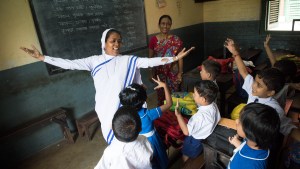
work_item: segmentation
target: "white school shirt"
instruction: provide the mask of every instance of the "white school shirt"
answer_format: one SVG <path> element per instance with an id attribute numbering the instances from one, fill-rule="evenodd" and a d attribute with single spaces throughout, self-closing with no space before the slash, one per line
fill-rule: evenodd
<path id="1" fill-rule="evenodd" d="M 160 58 L 162 57 L 150 58 L 140 58 L 135 56 L 129 55 L 123 55 L 113 56 L 105 54 L 101 55 L 96 55 L 89 57 L 81 59 L 71 60 L 51 57 L 49 56 L 45 56 L 44 62 L 64 69 L 77 70 L 84 70 L 91 71 L 91 75 L 94 81 L 95 91 L 96 89 L 95 100 L 96 104 L 95 107 L 95 111 L 97 112 L 99 119 L 101 123 L 101 128 L 103 136 L 107 143 L 111 143 L 113 136 L 111 130 L 111 126 L 112 119 L 116 111 L 120 105 L 119 96 L 120 91 L 124 89 L 127 86 L 133 83 L 142 83 L 141 76 L 139 72 L 139 68 L 147 68 L 170 63 L 174 61 L 172 57 L 168 57 Z M 162 59 L 168 59 L 168 62 L 162 61 Z"/>
<path id="2" fill-rule="evenodd" d="M 296 128 L 296 126 L 292 124 L 292 120 L 290 118 L 286 117 L 283 109 L 277 101 L 277 100 L 272 97 L 265 98 L 261 98 L 252 95 L 252 85 L 254 81 L 253 77 L 249 74 L 248 74 L 244 80 L 244 83 L 242 87 L 248 94 L 249 95 L 248 99 L 247 104 L 251 103 L 255 101 L 255 99 L 258 99 L 258 103 L 264 104 L 269 106 L 275 109 L 278 114 L 280 118 L 280 124 L 281 122 L 280 128 L 280 132 L 285 136 L 289 134 L 293 128 Z"/>
<path id="3" fill-rule="evenodd" d="M 120 141 L 116 139 L 105 149 L 101 158 L 97 165 L 96 165 L 94 169 L 152 169 L 151 162 L 153 151 L 151 145 L 145 136 L 138 136 L 138 137 L 135 141 L 127 143 L 123 142 Z"/>
<path id="4" fill-rule="evenodd" d="M 203 106 L 199 106 L 198 109 L 197 113 L 192 116 L 189 120 L 187 126 L 189 134 L 189 136 L 193 136 L 196 139 L 205 139 L 211 134 L 221 118 L 219 110 L 215 102 L 214 102 L 209 105 Z"/>

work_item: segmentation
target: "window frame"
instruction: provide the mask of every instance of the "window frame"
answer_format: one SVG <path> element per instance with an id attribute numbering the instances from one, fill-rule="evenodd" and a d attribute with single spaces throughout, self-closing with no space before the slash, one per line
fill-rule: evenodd
<path id="1" fill-rule="evenodd" d="M 273 1 L 271 0 L 261 0 L 261 10 L 260 27 L 260 34 L 264 34 L 281 35 L 287 35 L 300 36 L 300 31 L 280 31 L 266 30 L 266 27 L 268 20 L 267 16 L 269 5 L 268 6 L 269 1 Z"/>

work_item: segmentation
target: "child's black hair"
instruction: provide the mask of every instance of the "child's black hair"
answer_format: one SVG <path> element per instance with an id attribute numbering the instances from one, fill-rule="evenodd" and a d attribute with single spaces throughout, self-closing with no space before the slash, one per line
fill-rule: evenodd
<path id="1" fill-rule="evenodd" d="M 112 120 L 112 128 L 115 136 L 119 141 L 126 142 L 130 142 L 134 141 L 138 137 L 139 133 L 141 130 L 141 121 L 137 111 L 135 108 L 128 106 L 121 106 L 116 112 Z"/>
<path id="2" fill-rule="evenodd" d="M 209 104 L 213 102 L 217 98 L 218 92 L 218 88 L 216 84 L 212 81 L 208 80 L 202 80 L 198 82 L 196 82 L 194 87 L 199 95 L 205 98 L 207 103 L 209 103 Z"/>
<path id="3" fill-rule="evenodd" d="M 120 100 L 120 103 L 125 106 L 131 106 L 137 109 L 138 110 L 140 110 L 145 102 L 146 102 L 147 96 L 146 90 L 145 90 L 143 86 L 135 83 L 132 84 L 128 86 L 120 92 L 119 96 Z"/>
<path id="4" fill-rule="evenodd" d="M 283 60 L 276 61 L 273 67 L 276 68 L 281 71 L 288 80 L 290 80 L 296 75 L 297 71 L 297 66 L 295 62 L 287 59 L 281 59 Z"/>
<path id="5" fill-rule="evenodd" d="M 274 140 L 279 132 L 280 126 L 280 120 L 279 116 L 274 108 L 270 107 L 270 106 L 258 103 L 249 103 L 251 104 L 247 104 L 241 112 L 240 118 L 240 122 L 247 139 L 248 139 L 255 142 L 257 147 L 261 149 L 268 149 L 270 145 L 274 142 Z"/>
<path id="6" fill-rule="evenodd" d="M 202 66 L 204 66 L 206 71 L 211 74 L 212 78 L 212 79 L 216 79 L 216 77 L 220 74 L 221 70 L 221 66 L 220 63 L 217 62 L 212 60 L 206 59 L 206 60 L 202 62 Z"/>
<path id="7" fill-rule="evenodd" d="M 260 79 L 262 79 L 264 83 L 267 87 L 269 91 L 270 91 L 274 90 L 275 92 L 276 93 L 280 91 L 283 87 L 285 84 L 285 78 L 283 73 L 279 70 L 275 68 L 267 68 L 269 69 L 265 69 L 258 72 L 257 75 Z"/>

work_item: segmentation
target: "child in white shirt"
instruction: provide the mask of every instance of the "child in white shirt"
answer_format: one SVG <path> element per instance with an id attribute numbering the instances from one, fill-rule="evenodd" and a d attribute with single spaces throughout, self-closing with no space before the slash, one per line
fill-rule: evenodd
<path id="1" fill-rule="evenodd" d="M 115 141 L 110 144 L 104 151 L 102 156 L 100 160 L 94 169 L 120 169 L 118 168 L 127 169 L 137 168 L 140 169 L 152 169 L 151 161 L 153 152 L 151 146 L 146 137 L 138 135 L 141 130 L 141 121 L 136 109 L 128 106 L 123 106 L 118 109 L 113 118 L 112 123 L 112 128 L 115 135 Z"/>
<path id="2" fill-rule="evenodd" d="M 214 100 L 216 99 L 218 92 L 218 88 L 214 82 L 209 80 L 203 80 L 196 83 L 194 87 L 194 99 L 198 106 L 199 105 L 197 113 L 195 114 L 189 119 L 188 124 L 186 124 L 181 114 L 178 110 L 179 104 L 177 100 L 177 105 L 175 110 L 175 114 L 177 118 L 180 127 L 186 137 L 184 141 L 182 150 L 183 158 L 184 163 L 190 158 L 194 158 L 200 155 L 203 149 L 201 141 L 206 138 L 211 134 L 221 118 L 219 110 Z"/>

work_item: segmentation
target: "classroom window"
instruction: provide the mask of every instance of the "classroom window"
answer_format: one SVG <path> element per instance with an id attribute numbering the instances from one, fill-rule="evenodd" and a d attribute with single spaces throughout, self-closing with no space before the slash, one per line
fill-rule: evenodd
<path id="1" fill-rule="evenodd" d="M 262 8 L 262 18 L 265 22 L 264 26 L 264 30 L 269 32 L 270 31 L 276 31 L 287 32 L 300 31 L 300 0 L 271 0 L 267 1 L 263 0 L 264 2 Z"/>

